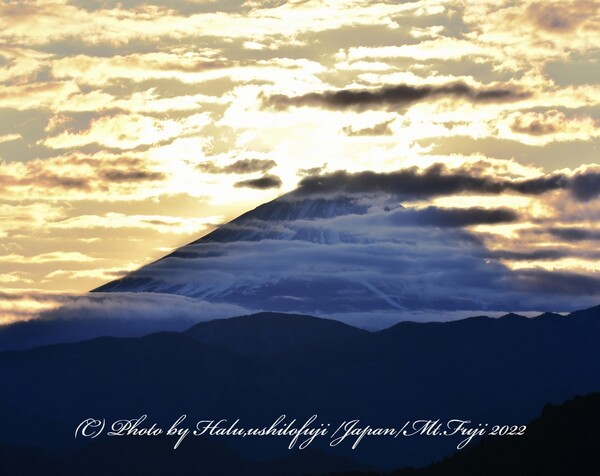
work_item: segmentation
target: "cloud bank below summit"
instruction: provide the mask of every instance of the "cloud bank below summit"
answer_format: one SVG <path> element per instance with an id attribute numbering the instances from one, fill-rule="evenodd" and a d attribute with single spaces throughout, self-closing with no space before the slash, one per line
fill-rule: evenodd
<path id="1" fill-rule="evenodd" d="M 3 325 L 17 322 L 38 321 L 73 321 L 102 323 L 109 335 L 118 335 L 120 330 L 125 331 L 124 335 L 143 334 L 146 329 L 161 330 L 182 330 L 196 323 L 217 318 L 230 317 L 249 313 L 247 308 L 228 304 L 217 304 L 173 294 L 147 293 L 90 293 L 86 294 L 48 293 L 36 291 L 24 291 L 17 293 L 2 291 L 0 295 L 3 304 L 0 308 L 0 319 L 7 310 L 8 316 L 19 319 L 0 321 Z"/>

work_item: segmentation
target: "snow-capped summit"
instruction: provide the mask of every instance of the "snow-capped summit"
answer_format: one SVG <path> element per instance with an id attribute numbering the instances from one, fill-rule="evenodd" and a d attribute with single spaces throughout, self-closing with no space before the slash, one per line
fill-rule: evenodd
<path id="1" fill-rule="evenodd" d="M 352 296 L 365 292 L 370 286 L 353 283 L 345 278 L 340 283 L 339 270 L 353 267 L 339 261 L 337 245 L 361 244 L 372 241 L 361 227 L 366 217 L 389 212 L 401 206 L 388 195 L 343 195 L 332 197 L 303 197 L 290 193 L 256 208 L 221 226 L 207 235 L 124 277 L 97 288 L 94 292 L 154 292 L 180 294 L 212 301 L 238 303 L 253 309 L 295 310 L 342 309 L 341 302 L 331 298 L 337 294 L 336 288 L 347 290 L 358 286 Z"/>

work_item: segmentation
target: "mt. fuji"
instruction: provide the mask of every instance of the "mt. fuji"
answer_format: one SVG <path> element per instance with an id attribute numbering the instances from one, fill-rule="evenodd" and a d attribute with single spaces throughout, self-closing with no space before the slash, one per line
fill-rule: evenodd
<path id="1" fill-rule="evenodd" d="M 558 310 L 572 306 L 568 292 L 556 291 L 556 284 L 566 277 L 540 270 L 513 271 L 500 262 L 498 258 L 468 226 L 511 223 L 517 215 L 510 209 L 416 207 L 400 205 L 398 197 L 384 192 L 323 195 L 306 195 L 301 189 L 282 196 L 240 216 L 203 237 L 140 269 L 98 288 L 94 292 L 158 293 L 180 295 L 209 302 L 238 305 L 250 311 L 262 310 L 323 315 L 368 327 L 381 327 L 395 321 L 407 319 L 460 317 L 478 311 L 513 311 Z"/>

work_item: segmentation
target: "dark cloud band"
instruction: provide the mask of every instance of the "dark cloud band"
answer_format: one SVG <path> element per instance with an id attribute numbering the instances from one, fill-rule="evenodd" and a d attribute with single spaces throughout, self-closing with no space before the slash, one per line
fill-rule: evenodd
<path id="1" fill-rule="evenodd" d="M 505 181 L 487 177 L 471 176 L 467 170 L 448 172 L 442 164 L 435 164 L 423 171 L 419 171 L 416 167 L 388 173 L 379 173 L 368 171 L 351 174 L 344 171 L 338 171 L 327 175 L 307 177 L 300 181 L 298 193 L 305 195 L 316 194 L 327 194 L 341 192 L 359 193 L 366 192 L 384 192 L 398 195 L 406 199 L 415 198 L 423 198 L 467 192 L 472 192 L 490 194 L 498 194 L 508 190 L 512 190 L 526 194 L 539 194 L 549 191 L 566 187 L 566 179 L 561 176 L 520 181 Z"/>
<path id="2" fill-rule="evenodd" d="M 596 230 L 591 230 L 582 228 L 574 227 L 552 227 L 547 231 L 552 235 L 559 238 L 569 242 L 574 242 L 590 240 L 600 240 L 600 231 Z"/>
<path id="3" fill-rule="evenodd" d="M 279 177 L 271 175 L 266 175 L 262 177 L 257 179 L 253 179 L 236 182 L 234 186 L 237 188 L 250 188 L 262 190 L 281 187 L 282 183 L 281 179 Z"/>
<path id="4" fill-rule="evenodd" d="M 405 107 L 418 102 L 434 99 L 445 98 L 452 98 L 465 100 L 475 103 L 498 103 L 511 102 L 525 99 L 531 96 L 531 92 L 515 88 L 510 86 L 478 89 L 463 83 L 455 83 L 441 86 L 416 86 L 406 85 L 388 86 L 377 89 L 327 91 L 319 93 L 310 93 L 300 96 L 274 95 L 263 98 L 263 105 L 277 110 L 284 110 L 290 107 L 318 107 L 330 109 L 346 109 L 350 108 L 359 109 L 387 108 L 391 109 Z"/>
<path id="5" fill-rule="evenodd" d="M 127 182 L 150 181 L 157 181 L 165 179 L 165 174 L 160 172 L 142 171 L 134 171 L 112 170 L 107 170 L 105 171 L 101 171 L 99 175 L 104 180 L 115 182 Z"/>
<path id="6" fill-rule="evenodd" d="M 448 171 L 442 164 L 435 164 L 421 172 L 416 167 L 388 173 L 379 173 L 368 171 L 353 174 L 343 171 L 338 171 L 330 174 L 306 177 L 300 181 L 297 193 L 301 195 L 321 194 L 326 195 L 340 192 L 353 193 L 383 192 L 397 195 L 404 200 L 418 199 L 462 193 L 477 193 L 494 195 L 509 192 L 514 192 L 526 195 L 538 195 L 557 190 L 568 189 L 578 201 L 589 201 L 600 195 L 600 173 L 591 171 L 579 173 L 570 177 L 563 174 L 558 174 L 526 180 L 510 180 L 481 176 L 472 176 L 469 170 Z"/>
<path id="7" fill-rule="evenodd" d="M 470 208 L 463 209 L 457 208 L 446 209 L 431 206 L 421 210 L 403 210 L 402 212 L 395 214 L 395 223 L 403 225 L 428 226 L 433 226 L 443 228 L 456 228 L 482 224 L 495 224 L 515 222 L 519 218 L 518 214 L 511 210 L 503 208 L 496 209 Z"/>
<path id="8" fill-rule="evenodd" d="M 201 163 L 196 166 L 201 172 L 213 174 L 239 174 L 261 172 L 265 172 L 276 166 L 276 162 L 274 160 L 266 159 L 240 159 L 233 163 L 222 167 L 214 165 L 212 162 L 207 162 Z"/>

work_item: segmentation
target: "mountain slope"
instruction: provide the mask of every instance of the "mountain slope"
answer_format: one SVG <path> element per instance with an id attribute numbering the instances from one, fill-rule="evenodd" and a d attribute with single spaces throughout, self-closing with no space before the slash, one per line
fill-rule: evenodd
<path id="1" fill-rule="evenodd" d="M 309 346 L 329 347 L 339 342 L 352 342 L 366 336 L 368 332 L 333 320 L 322 319 L 309 316 L 271 313 L 260 313 L 255 315 L 210 321 L 197 324 L 185 332 L 198 341 L 210 345 L 221 346 L 243 355 L 254 355 L 284 353 L 296 350 L 300 347 Z"/>
<path id="2" fill-rule="evenodd" d="M 499 476 L 512 475 L 535 476 L 561 476 L 571 474 L 581 476 L 597 476 L 600 472 L 600 454 L 597 450 L 600 439 L 600 392 L 588 395 L 580 396 L 559 405 L 546 405 L 541 415 L 527 424 L 527 428 L 523 436 L 515 437 L 488 436 L 475 444 L 425 468 L 416 469 L 412 468 L 395 470 L 385 476 Z M 347 473 L 335 473 L 330 476 L 376 476 L 380 473 L 354 471 Z"/>
<path id="3" fill-rule="evenodd" d="M 461 209 L 401 206 L 393 195 L 378 193 L 314 197 L 292 192 L 246 213 L 205 236 L 138 270 L 94 290 L 100 293 L 138 293 L 143 292 L 176 294 L 217 304 L 229 304 L 243 307 L 249 313 L 261 311 L 314 314 L 360 324 L 366 328 L 384 327 L 381 320 L 447 319 L 450 313 L 493 311 L 569 310 L 573 308 L 573 275 L 547 272 L 540 269 L 511 270 L 503 264 L 500 253 L 487 249 L 482 239 L 471 230 L 472 225 L 509 222 L 514 215 L 511 210 Z M 579 303 L 597 303 L 600 296 L 593 279 L 583 277 L 577 292 Z"/>
<path id="4" fill-rule="evenodd" d="M 581 476 L 594 476 L 600 473 L 600 455 L 597 450 L 600 439 L 600 393 L 595 393 L 590 395 L 579 397 L 557 406 L 547 405 L 540 416 L 528 424 L 524 436 L 519 438 L 488 437 L 479 444 L 444 461 L 433 465 L 429 468 L 414 473 L 402 471 L 395 472 L 390 476 L 409 476 L 476 475 L 482 474 L 493 476 L 512 474 L 555 476 L 570 474 Z"/>

